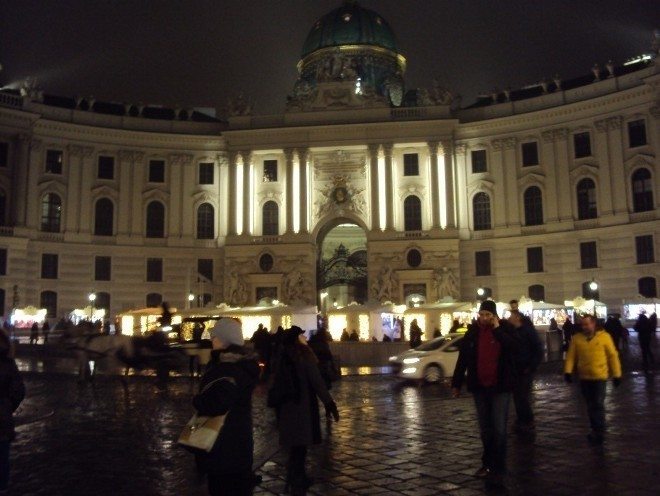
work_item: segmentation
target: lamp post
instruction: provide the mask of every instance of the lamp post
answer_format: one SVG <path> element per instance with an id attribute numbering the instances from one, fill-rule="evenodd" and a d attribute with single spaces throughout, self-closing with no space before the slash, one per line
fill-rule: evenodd
<path id="1" fill-rule="evenodd" d="M 192 306 L 192 302 L 194 301 L 195 297 L 195 295 L 191 292 L 188 296 L 188 308 L 191 308 Z"/>
<path id="2" fill-rule="evenodd" d="M 476 290 L 476 295 L 477 293 L 478 300 L 482 301 L 483 300 L 486 293 L 485 289 L 481 287 Z"/>
<path id="3" fill-rule="evenodd" d="M 90 303 L 90 321 L 94 322 L 94 304 L 96 299 L 96 295 L 95 293 L 91 293 L 88 295 L 88 299 Z"/>

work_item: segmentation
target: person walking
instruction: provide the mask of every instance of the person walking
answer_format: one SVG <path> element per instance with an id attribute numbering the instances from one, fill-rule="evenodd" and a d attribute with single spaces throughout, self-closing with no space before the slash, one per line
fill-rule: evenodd
<path id="1" fill-rule="evenodd" d="M 566 383 L 571 383 L 573 373 L 577 368 L 581 392 L 586 402 L 591 429 L 587 437 L 591 444 L 598 445 L 603 443 L 606 430 L 604 401 L 606 394 L 606 381 L 612 376 L 615 387 L 619 386 L 622 373 L 618 354 L 611 337 L 598 323 L 596 317 L 592 315 L 587 315 L 582 318 L 582 332 L 574 335 L 568 350 L 564 367 L 564 375 Z"/>
<path id="2" fill-rule="evenodd" d="M 0 329 L 0 495 L 8 494 L 10 470 L 10 446 L 15 436 L 13 414 L 25 397 L 25 387 L 15 362 L 11 356 L 11 344 L 8 336 Z"/>
<path id="3" fill-rule="evenodd" d="M 651 348 L 652 343 L 652 339 L 656 331 L 655 326 L 647 316 L 643 313 L 639 315 L 634 327 L 638 334 L 638 339 L 641 351 L 643 371 L 647 374 L 650 372 L 650 366 L 654 363 L 654 359 Z"/>
<path id="4" fill-rule="evenodd" d="M 620 351 L 620 345 L 621 339 L 623 332 L 623 327 L 620 320 L 618 315 L 614 314 L 609 314 L 603 328 L 609 333 L 617 350 Z"/>
<path id="5" fill-rule="evenodd" d="M 30 338 L 29 343 L 30 345 L 39 343 L 38 342 L 39 334 L 39 326 L 37 322 L 33 322 L 33 323 L 30 329 Z"/>
<path id="6" fill-rule="evenodd" d="M 459 355 L 452 379 L 452 395 L 458 399 L 467 372 L 467 388 L 473 395 L 478 418 L 480 432 L 483 448 L 482 467 L 474 474 L 478 477 L 485 478 L 488 485 L 502 488 L 506 471 L 506 444 L 508 412 L 510 400 L 516 383 L 515 361 L 518 342 L 508 321 L 499 321 L 495 302 L 487 299 L 481 303 L 477 323 L 470 325 L 460 345 Z"/>
<path id="7" fill-rule="evenodd" d="M 200 383 L 200 392 L 193 399 L 193 405 L 200 416 L 216 416 L 226 414 L 225 422 L 216 442 L 210 453 L 197 455 L 197 466 L 207 475 L 209 495 L 214 496 L 242 496 L 251 495 L 258 480 L 252 472 L 253 458 L 253 445 L 252 394 L 258 382 L 260 372 L 256 355 L 245 349 L 241 326 L 238 321 L 228 318 L 221 318 L 210 331 L 212 346 L 211 359 Z"/>
<path id="8" fill-rule="evenodd" d="M 44 320 L 42 327 L 43 344 L 47 344 L 50 330 L 50 328 L 49 324 L 47 320 Z"/>
<path id="9" fill-rule="evenodd" d="M 419 326 L 416 318 L 411 321 L 409 333 L 410 338 L 409 343 L 411 349 L 416 348 L 422 344 L 422 339 L 423 331 Z"/>
<path id="10" fill-rule="evenodd" d="M 257 329 L 252 336 L 250 340 L 253 343 L 254 349 L 257 353 L 261 364 L 263 364 L 263 378 L 266 380 L 270 372 L 270 366 L 272 347 L 272 338 L 267 329 L 260 323 Z"/>
<path id="11" fill-rule="evenodd" d="M 336 404 L 327 389 L 319 371 L 317 359 L 308 345 L 303 332 L 297 325 L 285 332 L 283 339 L 283 349 L 276 366 L 274 379 L 269 394 L 269 406 L 276 408 L 280 445 L 289 450 L 285 491 L 295 496 L 304 495 L 313 482 L 306 474 L 306 458 L 308 446 L 321 443 L 320 413 L 317 397 L 325 404 L 326 417 L 332 416 L 336 422 L 340 419 Z"/>
<path id="12" fill-rule="evenodd" d="M 316 333 L 311 336 L 308 344 L 318 361 L 318 367 L 327 389 L 330 390 L 333 382 L 338 379 L 337 371 L 333 355 L 329 345 L 330 337 L 325 329 L 319 329 Z"/>
<path id="13" fill-rule="evenodd" d="M 512 311 L 509 320 L 515 332 L 515 336 L 518 341 L 517 351 L 515 356 L 517 379 L 513 393 L 513 397 L 516 413 L 516 427 L 519 432 L 528 432 L 534 429 L 534 414 L 531 404 L 531 397 L 534 375 L 543 358 L 543 345 L 534 326 L 518 311 Z"/>

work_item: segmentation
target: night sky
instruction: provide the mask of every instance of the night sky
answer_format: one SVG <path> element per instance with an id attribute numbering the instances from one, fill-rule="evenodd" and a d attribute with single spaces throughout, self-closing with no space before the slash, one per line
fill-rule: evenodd
<path id="1" fill-rule="evenodd" d="M 100 100 L 188 106 L 226 107 L 227 97 L 241 92 L 254 101 L 256 114 L 280 113 L 296 77 L 296 66 L 304 39 L 315 20 L 339 5 L 341 0 L 200 1 L 144 0 L 101 1 L 97 0 L 0 0 L 0 63 L 4 66 L 0 81 L 5 86 L 35 75 L 46 92 L 66 96 L 93 95 Z M 609 58 L 618 63 L 650 48 L 653 30 L 660 27 L 660 3 L 656 0 L 548 0 L 544 1 L 446 0 L 363 0 L 359 3 L 380 13 L 391 24 L 408 63 L 407 88 L 430 86 L 434 77 L 463 96 L 463 105 L 470 103 L 477 94 L 497 88 L 518 87 L 558 73 L 565 78 L 587 74 L 595 61 L 603 65 Z"/>

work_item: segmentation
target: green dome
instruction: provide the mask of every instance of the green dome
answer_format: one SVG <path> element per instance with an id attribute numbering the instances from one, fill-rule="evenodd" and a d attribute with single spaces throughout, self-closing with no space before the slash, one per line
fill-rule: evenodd
<path id="1" fill-rule="evenodd" d="M 302 58 L 319 49 L 344 45 L 368 45 L 382 47 L 398 53 L 396 39 L 388 23 L 377 13 L 359 6 L 356 2 L 346 2 L 344 5 L 332 11 L 321 18 L 315 23 L 307 37 L 302 49 Z"/>

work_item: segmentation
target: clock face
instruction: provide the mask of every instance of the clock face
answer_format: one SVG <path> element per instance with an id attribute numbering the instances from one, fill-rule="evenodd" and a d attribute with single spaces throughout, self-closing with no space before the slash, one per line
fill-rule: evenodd
<path id="1" fill-rule="evenodd" d="M 347 191 L 346 187 L 341 186 L 335 188 L 332 193 L 332 198 L 334 202 L 338 204 L 342 204 L 348 201 L 349 197 L 348 191 Z"/>

